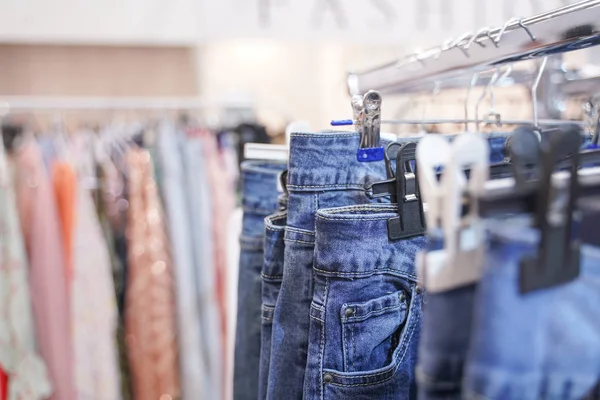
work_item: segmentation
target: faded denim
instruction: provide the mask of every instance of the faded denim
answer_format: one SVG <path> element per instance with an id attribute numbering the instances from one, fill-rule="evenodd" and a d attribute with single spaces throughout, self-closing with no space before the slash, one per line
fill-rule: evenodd
<path id="1" fill-rule="evenodd" d="M 301 399 L 303 395 L 304 378 L 307 361 L 310 307 L 313 294 L 313 261 L 315 237 L 315 215 L 318 209 L 330 207 L 373 203 L 365 194 L 365 184 L 370 181 L 378 181 L 386 178 L 385 162 L 358 162 L 356 154 L 359 147 L 359 133 L 334 133 L 292 134 L 291 141 L 287 186 L 288 192 L 288 217 L 285 232 L 285 249 L 283 279 L 274 314 L 267 400 Z"/>
<path id="2" fill-rule="evenodd" d="M 424 249 L 426 244 L 425 236 L 392 242 L 388 239 L 387 220 L 395 216 L 396 206 L 382 204 L 323 209 L 317 213 L 314 273 L 315 279 L 313 300 L 310 311 L 310 336 L 304 398 L 329 400 L 350 399 L 409 399 L 415 396 L 414 375 L 421 318 L 422 293 L 417 284 L 415 261 L 416 254 Z"/>
<path id="3" fill-rule="evenodd" d="M 522 257 L 536 252 L 540 237 L 539 231 L 528 227 L 527 218 L 515 218 L 490 225 L 490 243 L 482 278 L 479 283 L 475 303 L 472 336 L 463 389 L 464 397 L 468 399 L 513 399 L 526 400 L 549 399 L 574 400 L 590 396 L 600 378 L 600 262 L 600 248 L 587 245 L 581 247 L 580 275 L 576 280 L 550 289 L 536 291 L 522 295 L 519 291 L 519 264 Z"/>
<path id="4" fill-rule="evenodd" d="M 285 168 L 285 164 L 280 164 L 252 161 L 242 163 L 242 197 L 244 211 L 242 227 L 238 291 L 238 305 L 235 348 L 234 371 L 234 400 L 255 400 L 258 395 L 261 336 L 261 297 L 262 286 L 261 273 L 263 265 L 264 225 L 264 219 L 278 209 L 278 201 L 277 180 L 280 172 Z"/>
<path id="5" fill-rule="evenodd" d="M 284 235 L 287 218 L 287 212 L 283 211 L 272 215 L 265 219 L 265 227 L 264 262 L 262 272 L 262 299 L 261 318 L 262 322 L 259 379 L 259 383 L 258 400 L 266 399 L 270 359 L 272 330 L 273 324 L 273 316 L 283 277 L 284 251 L 285 247 L 284 240 Z"/>

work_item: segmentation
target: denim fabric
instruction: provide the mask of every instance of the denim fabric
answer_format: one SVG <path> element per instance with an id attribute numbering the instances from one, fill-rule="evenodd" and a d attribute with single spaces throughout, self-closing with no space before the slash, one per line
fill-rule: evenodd
<path id="1" fill-rule="evenodd" d="M 272 330 L 273 324 L 273 315 L 280 289 L 283 276 L 284 250 L 285 246 L 284 241 L 284 234 L 287 217 L 287 212 L 283 211 L 270 216 L 265 219 L 265 227 L 264 262 L 262 272 L 262 297 L 261 320 L 262 321 L 259 378 L 258 400 L 266 399 L 270 359 Z"/>
<path id="2" fill-rule="evenodd" d="M 463 372 L 471 335 L 472 312 L 475 295 L 475 285 L 468 285 L 444 292 L 434 293 L 429 292 L 425 295 L 423 311 L 423 322 L 419 345 L 417 370 L 418 400 L 461 400 Z M 444 247 L 443 233 L 439 231 L 429 232 L 427 254 L 422 255 L 426 257 L 435 252 L 445 252 Z"/>
<path id="3" fill-rule="evenodd" d="M 310 335 L 304 399 L 414 399 L 414 375 L 421 318 L 421 291 L 417 286 L 415 259 L 417 252 L 422 251 L 426 244 L 425 236 L 392 242 L 388 240 L 387 220 L 395 216 L 396 205 L 363 205 L 319 210 L 317 214 L 314 272 L 315 279 L 313 300 L 310 311 Z"/>
<path id="4" fill-rule="evenodd" d="M 464 397 L 468 399 L 513 399 L 526 400 L 549 399 L 572 400 L 581 399 L 590 394 L 600 377 L 600 248 L 582 244 L 581 252 L 580 275 L 574 281 L 552 288 L 524 294 L 519 293 L 519 265 L 522 257 L 536 252 L 540 238 L 539 231 L 527 227 L 522 218 L 490 223 L 490 242 L 482 277 L 478 285 L 474 311 L 473 329 L 464 383 Z"/>
<path id="5" fill-rule="evenodd" d="M 263 261 L 264 231 L 265 233 L 264 219 L 278 209 L 278 202 L 277 181 L 279 173 L 285 168 L 285 164 L 280 164 L 252 161 L 242 163 L 242 176 L 243 214 L 238 288 L 238 306 L 236 332 L 234 368 L 234 400 L 256 399 L 258 393 L 261 338 L 261 292 L 262 288 L 261 273 Z"/>
<path id="6" fill-rule="evenodd" d="M 358 162 L 356 154 L 359 147 L 359 133 L 331 133 L 292 134 L 287 182 L 288 196 L 288 218 L 285 233 L 285 247 L 283 281 L 274 314 L 267 400 L 302 399 L 308 347 L 309 315 L 313 292 L 312 268 L 315 237 L 315 213 L 320 208 L 372 203 L 365 193 L 364 183 L 386 179 L 385 162 Z"/>

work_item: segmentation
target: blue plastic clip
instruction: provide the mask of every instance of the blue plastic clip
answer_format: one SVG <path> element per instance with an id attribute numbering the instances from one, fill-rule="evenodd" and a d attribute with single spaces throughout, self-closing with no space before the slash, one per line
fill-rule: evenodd
<path id="1" fill-rule="evenodd" d="M 347 120 L 332 120 L 330 124 L 332 125 L 330 126 L 345 126 L 354 125 L 354 121 L 350 119 L 345 119 Z"/>
<path id="2" fill-rule="evenodd" d="M 358 149 L 357 154 L 357 160 L 360 162 L 368 162 L 379 161 L 384 160 L 385 156 L 385 149 L 382 147 L 375 148 L 364 148 Z"/>

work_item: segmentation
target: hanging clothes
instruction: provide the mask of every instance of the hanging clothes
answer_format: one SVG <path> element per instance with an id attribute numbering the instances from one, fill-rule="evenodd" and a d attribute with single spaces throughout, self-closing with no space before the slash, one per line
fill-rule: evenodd
<path id="1" fill-rule="evenodd" d="M 11 154 L 11 159 L 15 169 L 15 183 L 18 212 L 29 262 L 29 279 L 30 293 L 33 306 L 36 336 L 41 354 L 46 363 L 53 388 L 51 400 L 72 400 L 76 399 L 73 381 L 74 372 L 73 367 L 72 339 L 70 323 L 69 301 L 59 224 L 51 183 L 45 169 L 39 146 L 32 140 L 28 140 Z"/>
<path id="2" fill-rule="evenodd" d="M 35 400 L 48 398 L 52 391 L 45 363 L 37 352 L 37 347 L 29 286 L 28 267 L 21 229 L 19 223 L 14 189 L 3 149 L 0 149 L 0 231 L 4 234 L 0 235 L 0 318 L 3 322 L 0 326 L 0 368 L 1 372 L 0 399 L 17 400 L 25 399 Z"/>
<path id="3" fill-rule="evenodd" d="M 223 375 L 223 337 L 221 329 L 221 310 L 216 286 L 217 282 L 215 264 L 216 257 L 215 252 L 216 239 L 213 235 L 213 227 L 217 220 L 213 210 L 213 205 L 216 199 L 211 197 L 212 189 L 208 176 L 208 166 L 203 155 L 204 147 L 203 140 L 199 137 L 192 134 L 188 138 L 186 144 L 181 150 L 181 154 L 184 161 L 185 173 L 185 184 L 187 201 L 190 206 L 189 218 L 192 228 L 193 255 L 196 268 L 196 276 L 197 298 L 201 321 L 204 357 L 207 367 L 207 373 L 204 385 L 205 399 L 222 399 Z"/>
<path id="4" fill-rule="evenodd" d="M 118 316 L 114 284 L 110 256 L 95 209 L 89 185 L 95 175 L 95 165 L 89 152 L 78 151 L 79 181 L 77 185 L 76 199 L 73 199 L 77 217 L 74 229 L 73 266 L 71 288 L 71 308 L 75 363 L 75 380 L 78 399 L 113 399 L 117 400 L 121 398 L 117 344 L 116 339 Z"/>
<path id="5" fill-rule="evenodd" d="M 60 161 L 54 161 L 52 164 L 52 178 L 54 193 L 56 201 L 61 231 L 61 235 L 63 247 L 63 252 L 65 260 L 65 275 L 68 284 L 72 281 L 73 256 L 73 236 L 75 228 L 76 212 L 75 214 L 76 207 L 75 206 L 77 194 L 77 179 L 75 171 L 68 162 Z"/>
<path id="6" fill-rule="evenodd" d="M 198 289 L 196 275 L 207 265 L 197 264 L 194 255 L 194 247 L 201 245 L 193 239 L 192 229 L 201 229 L 189 218 L 193 208 L 201 205 L 189 202 L 185 190 L 192 190 L 187 185 L 183 161 L 180 152 L 188 144 L 172 124 L 163 123 L 158 133 L 157 144 L 157 152 L 162 181 L 161 189 L 168 218 L 169 235 L 171 240 L 176 289 L 178 333 L 179 344 L 185 351 L 180 354 L 181 383 L 183 398 L 198 399 L 209 399 L 215 397 L 205 396 L 210 385 L 208 376 L 206 359 L 203 355 L 204 338 L 202 332 L 202 322 L 200 318 L 200 304 L 201 293 Z"/>
<path id="7" fill-rule="evenodd" d="M 176 339 L 176 314 L 173 281 L 173 274 L 167 239 L 165 223 L 153 171 L 150 155 L 145 149 L 132 149 L 126 154 L 130 181 L 129 191 L 128 230 L 127 234 L 129 271 L 125 304 L 125 324 L 129 356 L 132 372 L 134 397 L 138 399 L 155 399 L 170 400 L 180 397 L 178 358 L 178 351 Z"/>

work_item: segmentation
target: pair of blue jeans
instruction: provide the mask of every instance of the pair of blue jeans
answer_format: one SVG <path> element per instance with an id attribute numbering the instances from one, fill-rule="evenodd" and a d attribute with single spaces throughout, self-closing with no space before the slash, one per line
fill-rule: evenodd
<path id="1" fill-rule="evenodd" d="M 239 269 L 238 302 L 234 364 L 234 386 L 233 395 L 235 400 L 256 400 L 259 389 L 259 373 L 261 342 L 261 318 L 262 284 L 261 274 L 264 261 L 263 257 L 264 235 L 265 230 L 264 219 L 278 209 L 278 197 L 277 182 L 279 174 L 285 169 L 285 164 L 250 161 L 242 163 L 241 170 L 243 215 Z"/>
<path id="2" fill-rule="evenodd" d="M 357 156 L 360 140 L 359 133 L 324 132 L 311 134 L 295 133 L 291 137 L 287 184 L 288 196 L 288 217 L 284 235 L 285 245 L 283 279 L 273 318 L 272 338 L 267 395 L 269 400 L 299 399 L 303 397 L 309 335 L 310 308 L 313 297 L 313 267 L 315 239 L 315 216 L 318 209 L 332 207 L 373 203 L 381 200 L 372 200 L 366 195 L 365 185 L 370 182 L 384 180 L 386 176 L 385 162 L 357 162 Z"/>
<path id="3" fill-rule="evenodd" d="M 304 388 L 304 398 L 328 400 L 339 399 L 409 399 L 415 396 L 414 375 L 421 321 L 421 291 L 417 284 L 415 261 L 416 254 L 424 249 L 426 242 L 425 236 L 395 241 L 388 240 L 387 220 L 397 216 L 396 205 L 381 204 L 324 209 L 317 212 L 315 260 L 313 271 L 315 279 L 313 300 L 310 311 L 310 334 L 307 370 Z"/>
<path id="4" fill-rule="evenodd" d="M 600 259 L 600 248 L 583 244 L 580 253 L 580 274 L 575 280 L 552 288 L 521 294 L 519 290 L 520 261 L 526 256 L 537 254 L 540 238 L 539 230 L 531 228 L 527 218 L 513 218 L 491 224 L 489 229 L 490 241 L 482 276 L 478 285 L 473 316 L 471 343 L 465 371 L 463 394 L 466 399 L 520 399 L 525 400 L 548 399 L 573 400 L 587 398 L 597 398 L 596 386 L 600 380 Z"/>
<path id="5" fill-rule="evenodd" d="M 265 218 L 264 262 L 262 272 L 262 297 L 261 320 L 262 324 L 261 333 L 261 343 L 259 377 L 259 383 L 258 400 L 264 400 L 266 397 L 270 360 L 272 331 L 273 323 L 273 316 L 283 278 L 284 251 L 285 247 L 284 239 L 284 235 L 287 218 L 287 211 L 282 211 Z M 282 204 L 280 195 L 280 206 Z"/>

